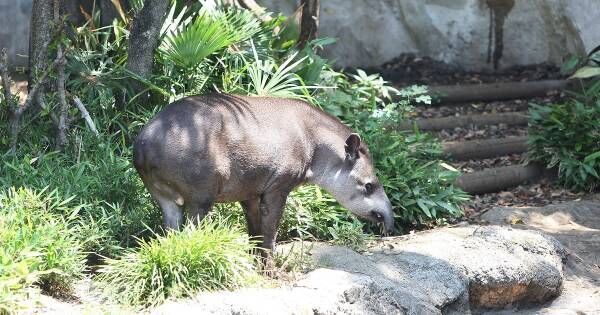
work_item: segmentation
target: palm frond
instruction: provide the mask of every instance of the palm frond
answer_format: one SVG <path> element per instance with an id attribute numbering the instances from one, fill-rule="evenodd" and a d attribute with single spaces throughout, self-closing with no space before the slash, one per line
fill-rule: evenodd
<path id="1" fill-rule="evenodd" d="M 237 42 L 248 40 L 260 30 L 260 23 L 248 10 L 234 9 L 226 11 L 211 11 L 202 9 L 185 19 L 184 17 L 188 13 L 186 7 L 177 14 L 174 5 L 169 12 L 162 28 L 163 40 L 159 50 L 166 59 L 183 68 L 191 68 L 201 63 L 204 59 L 212 54 Z"/>
<path id="2" fill-rule="evenodd" d="M 253 44 L 254 62 L 248 66 L 248 74 L 250 78 L 249 90 L 249 94 L 259 96 L 272 96 L 285 97 L 302 98 L 302 96 L 294 92 L 301 90 L 306 90 L 307 87 L 304 86 L 300 77 L 296 75 L 293 71 L 306 57 L 294 61 L 297 53 L 290 55 L 280 66 L 270 59 L 260 60 Z"/>
<path id="3" fill-rule="evenodd" d="M 237 39 L 237 34 L 228 31 L 226 19 L 220 18 L 214 19 L 204 12 L 201 12 L 191 23 L 185 26 L 167 30 L 166 34 L 159 49 L 163 56 L 177 65 L 184 68 L 189 68 L 197 65 L 203 61 L 206 57 L 234 43 Z"/>

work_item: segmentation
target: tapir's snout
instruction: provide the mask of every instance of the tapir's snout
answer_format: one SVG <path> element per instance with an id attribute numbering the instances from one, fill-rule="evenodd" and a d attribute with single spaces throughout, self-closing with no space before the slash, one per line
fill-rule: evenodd
<path id="1" fill-rule="evenodd" d="M 386 209 L 384 217 L 384 224 L 385 230 L 387 234 L 393 234 L 395 231 L 395 224 L 393 208 L 392 207 L 391 202 L 388 200 Z"/>
<path id="2" fill-rule="evenodd" d="M 387 200 L 385 207 L 382 209 L 372 210 L 370 213 L 371 220 L 376 222 L 380 222 L 384 224 L 385 232 L 387 234 L 392 234 L 395 232 L 394 221 L 394 215 L 391 203 Z"/>

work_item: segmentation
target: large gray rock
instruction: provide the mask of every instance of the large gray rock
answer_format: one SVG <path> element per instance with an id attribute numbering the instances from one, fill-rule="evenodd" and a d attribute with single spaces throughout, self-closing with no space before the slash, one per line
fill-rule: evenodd
<path id="1" fill-rule="evenodd" d="M 574 314 L 600 314 L 600 194 L 583 200 L 573 201 L 541 207 L 494 207 L 481 216 L 481 219 L 497 225 L 509 225 L 514 228 L 519 229 L 538 230 L 554 237 L 567 248 L 567 257 L 563 287 L 563 291 L 559 297 L 551 302 L 544 305 L 534 311 L 520 312 L 513 310 L 497 312 L 492 314 Z"/>
<path id="2" fill-rule="evenodd" d="M 600 7 L 597 0 L 452 0 L 387 0 L 375 1 L 353 0 L 321 0 L 320 35 L 338 38 L 338 43 L 325 49 L 326 56 L 336 59 L 339 66 L 377 66 L 404 53 L 415 53 L 421 56 L 427 56 L 470 70 L 492 69 L 497 58 L 499 68 L 546 62 L 560 65 L 566 55 L 574 53 L 581 54 L 600 44 Z M 262 0 L 262 4 L 273 10 L 290 14 L 296 9 L 297 0 Z"/>
<path id="3" fill-rule="evenodd" d="M 564 250 L 557 241 L 540 233 L 497 227 L 468 226 L 457 228 L 445 228 L 403 237 L 391 238 L 375 243 L 365 255 L 357 253 L 347 248 L 317 243 L 309 250 L 318 268 L 293 284 L 280 288 L 254 288 L 228 292 L 201 293 L 194 299 L 170 302 L 154 310 L 154 314 L 181 314 L 190 312 L 197 314 L 436 314 L 464 314 L 480 308 L 503 308 L 507 306 L 523 306 L 545 302 L 559 295 L 562 287 Z"/>

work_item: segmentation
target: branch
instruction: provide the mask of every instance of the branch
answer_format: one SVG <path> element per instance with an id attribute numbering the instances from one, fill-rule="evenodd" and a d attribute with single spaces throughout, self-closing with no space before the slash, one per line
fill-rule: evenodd
<path id="1" fill-rule="evenodd" d="M 82 115 L 91 131 L 97 136 L 99 136 L 99 132 L 96 128 L 94 123 L 86 108 L 80 99 L 76 96 L 72 96 L 74 102 L 77 108 L 81 111 Z"/>
<path id="2" fill-rule="evenodd" d="M 22 115 L 32 104 L 34 99 L 36 99 L 39 88 L 43 85 L 46 79 L 53 69 L 60 63 L 64 62 L 66 54 L 59 54 L 54 60 L 45 70 L 35 83 L 32 85 L 25 101 L 22 105 L 18 105 L 13 108 L 15 109 L 10 109 L 11 124 L 11 138 L 10 151 L 14 153 L 16 149 L 17 142 L 20 129 L 20 120 Z M 46 51 L 48 44 L 45 44 L 42 51 Z"/>
<path id="3" fill-rule="evenodd" d="M 266 10 L 255 1 L 253 0 L 239 0 L 240 5 L 245 8 L 249 10 L 259 19 L 264 22 L 268 22 L 273 18 L 267 14 L 265 14 Z"/>
<path id="4" fill-rule="evenodd" d="M 320 5 L 319 0 L 301 0 L 302 13 L 301 18 L 300 29 L 300 33 L 298 41 L 298 47 L 301 49 L 305 47 L 307 43 L 316 38 L 318 29 L 319 19 L 319 9 Z"/>
<path id="5" fill-rule="evenodd" d="M 30 106 L 38 91 L 40 86 L 45 83 L 47 77 L 57 65 L 65 60 L 66 54 L 61 55 L 56 57 L 52 63 L 46 69 L 39 78 L 37 82 L 35 82 L 31 88 L 29 93 L 24 103 L 16 108 L 14 112 L 23 112 Z"/>

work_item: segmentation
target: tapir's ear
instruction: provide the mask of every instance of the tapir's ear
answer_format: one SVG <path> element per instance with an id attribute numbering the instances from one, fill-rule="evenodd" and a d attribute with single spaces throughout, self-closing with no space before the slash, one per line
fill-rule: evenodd
<path id="1" fill-rule="evenodd" d="M 359 156 L 359 148 L 361 140 L 359 135 L 355 133 L 351 133 L 348 137 L 345 142 L 345 145 L 346 159 L 352 160 L 356 160 Z"/>

